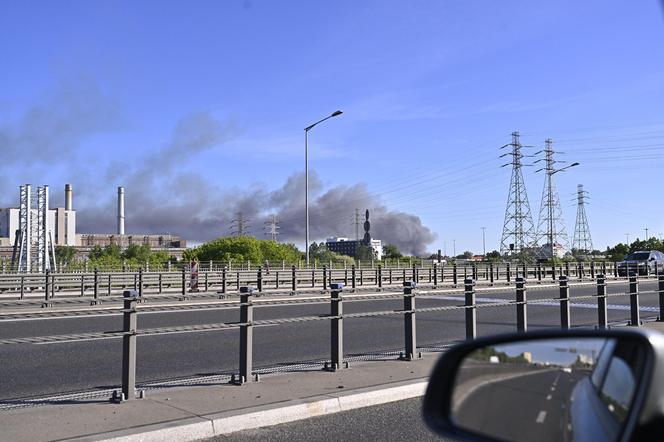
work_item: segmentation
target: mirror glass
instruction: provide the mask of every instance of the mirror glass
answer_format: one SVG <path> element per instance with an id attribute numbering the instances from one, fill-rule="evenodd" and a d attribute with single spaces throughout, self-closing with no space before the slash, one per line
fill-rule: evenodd
<path id="1" fill-rule="evenodd" d="M 466 430 L 499 439 L 511 441 L 617 440 L 626 420 L 643 366 L 643 349 L 638 342 L 630 339 L 602 338 L 561 338 L 557 339 L 537 339 L 512 342 L 479 348 L 468 355 L 463 361 L 456 375 L 452 399 L 452 420 L 459 426 Z"/>

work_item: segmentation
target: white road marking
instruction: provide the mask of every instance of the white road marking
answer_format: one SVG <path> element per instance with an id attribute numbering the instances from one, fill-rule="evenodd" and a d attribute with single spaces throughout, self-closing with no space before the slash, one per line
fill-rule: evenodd
<path id="1" fill-rule="evenodd" d="M 536 422 L 537 423 L 543 423 L 546 417 L 546 411 L 540 411 L 537 417 Z"/>

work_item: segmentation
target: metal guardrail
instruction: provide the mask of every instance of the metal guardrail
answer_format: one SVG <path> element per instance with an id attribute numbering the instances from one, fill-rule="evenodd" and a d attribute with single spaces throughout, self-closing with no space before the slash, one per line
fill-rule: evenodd
<path id="1" fill-rule="evenodd" d="M 658 294 L 659 308 L 659 320 L 664 319 L 664 275 L 658 276 L 658 290 L 640 291 L 638 276 L 629 276 L 629 290 L 624 293 L 608 294 L 606 276 L 598 273 L 594 281 L 597 291 L 595 295 L 570 297 L 570 279 L 564 275 L 558 278 L 559 297 L 527 300 L 526 280 L 522 277 L 515 278 L 515 301 L 508 300 L 497 302 L 476 302 L 476 281 L 471 278 L 464 279 L 464 301 L 462 305 L 456 305 L 416 308 L 416 299 L 439 295 L 444 291 L 435 289 L 417 293 L 417 284 L 413 281 L 403 281 L 403 292 L 342 296 L 344 285 L 340 283 L 330 283 L 330 297 L 316 297 L 301 302 L 315 302 L 326 301 L 330 303 L 330 314 L 259 320 L 253 320 L 253 311 L 255 307 L 290 303 L 282 300 L 254 300 L 259 293 L 255 288 L 246 286 L 241 287 L 239 300 L 225 305 L 214 303 L 198 306 L 203 309 L 239 309 L 240 320 L 235 322 L 138 329 L 137 324 L 139 293 L 135 291 L 125 291 L 124 307 L 113 311 L 123 314 L 123 330 L 81 333 L 62 335 L 0 339 L 0 345 L 32 344 L 36 345 L 122 338 L 123 343 L 121 396 L 117 400 L 127 400 L 136 398 L 136 340 L 138 336 L 145 336 L 240 329 L 240 353 L 238 377 L 233 376 L 232 381 L 240 385 L 258 378 L 258 371 L 253 369 L 253 328 L 294 323 L 317 321 L 331 321 L 331 342 L 329 363 L 325 363 L 325 369 L 332 371 L 343 369 L 345 364 L 343 344 L 343 323 L 345 319 L 353 319 L 399 315 L 404 317 L 404 344 L 400 359 L 411 360 L 422 356 L 417 353 L 416 322 L 416 313 L 463 310 L 465 315 L 466 339 L 474 339 L 477 335 L 477 310 L 499 307 L 515 307 L 517 331 L 524 332 L 528 329 L 527 306 L 559 304 L 560 318 L 560 327 L 566 329 L 571 327 L 570 303 L 582 300 L 597 300 L 598 328 L 608 328 L 607 299 L 614 297 L 629 297 L 630 325 L 637 326 L 641 325 L 639 301 L 641 295 Z M 403 298 L 403 309 L 376 311 L 346 314 L 343 310 L 344 302 L 377 299 L 396 299 Z M 141 307 L 140 311 L 168 311 L 174 307 L 157 306 Z M 35 314 L 15 312 L 12 316 L 27 318 Z M 81 314 L 77 311 L 73 315 Z"/>
<path id="2" fill-rule="evenodd" d="M 539 282 L 547 280 L 555 281 L 562 276 L 580 279 L 594 279 L 597 273 L 607 274 L 612 273 L 615 279 L 623 272 L 626 276 L 640 268 L 620 270 L 617 263 L 592 263 L 587 266 L 582 263 L 567 263 L 556 266 L 538 264 L 529 266 L 506 264 L 443 265 L 434 267 L 386 268 L 379 266 L 367 269 L 352 267 L 344 269 L 332 269 L 325 266 L 321 269 L 299 270 L 294 266 L 286 270 L 230 270 L 223 268 L 219 270 L 195 272 L 185 268 L 177 272 L 150 272 L 140 269 L 135 272 L 101 272 L 97 270 L 87 273 L 0 274 L 0 295 L 17 294 L 19 300 L 24 299 L 28 293 L 44 293 L 45 307 L 56 296 L 66 295 L 91 296 L 99 303 L 102 296 L 120 295 L 126 289 L 138 290 L 141 295 L 149 293 L 179 293 L 183 298 L 190 292 L 217 290 L 221 293 L 238 292 L 241 286 L 255 285 L 261 292 L 268 289 L 279 290 L 287 289 L 293 292 L 304 289 L 326 288 L 331 281 L 343 281 L 345 285 L 354 288 L 371 285 L 381 288 L 385 285 L 398 284 L 408 280 L 435 285 L 449 283 L 455 286 L 467 278 L 492 284 L 503 282 L 511 284 L 519 277 L 535 279 Z M 641 269 L 648 275 L 649 271 L 647 266 Z"/>

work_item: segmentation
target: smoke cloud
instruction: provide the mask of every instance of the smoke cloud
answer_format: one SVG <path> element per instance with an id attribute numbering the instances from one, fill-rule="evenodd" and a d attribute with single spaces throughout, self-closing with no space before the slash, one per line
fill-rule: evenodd
<path id="1" fill-rule="evenodd" d="M 245 188 L 225 189 L 192 172 L 183 171 L 173 158 L 190 158 L 237 137 L 238 131 L 233 121 L 219 119 L 209 112 L 198 112 L 184 117 L 176 125 L 168 141 L 138 161 L 134 160 L 129 164 L 117 159 L 106 165 L 99 165 L 91 172 L 78 173 L 74 185 L 78 233 L 110 233 L 115 231 L 116 195 L 108 190 L 116 183 L 126 183 L 126 212 L 127 234 L 175 234 L 194 244 L 229 234 L 232 221 L 241 213 L 249 221 L 248 232 L 257 237 L 264 237 L 264 222 L 274 213 L 280 224 L 279 240 L 302 245 L 305 230 L 304 209 L 304 174 L 294 174 L 278 189 L 269 189 L 262 185 Z M 27 112 L 12 124 L 0 121 L 0 150 L 8 154 L 0 169 L 3 173 L 11 167 L 18 182 L 0 178 L 0 187 L 6 200 L 14 202 L 18 184 L 26 181 L 22 174 L 28 175 L 29 166 L 18 153 L 31 152 L 30 160 L 42 158 L 52 167 L 63 166 L 72 167 L 73 158 L 82 153 L 84 142 L 89 136 L 112 130 L 120 115 L 115 104 L 94 87 L 87 86 L 82 89 L 66 90 Z M 355 207 L 361 210 L 361 224 L 364 220 L 364 209 L 370 209 L 372 237 L 397 246 L 403 253 L 423 255 L 436 236 L 417 216 L 388 209 L 377 197 L 370 194 L 365 184 L 325 188 L 315 173 L 311 173 L 309 183 L 310 238 L 319 241 L 331 236 L 355 237 Z M 91 167 L 75 167 L 80 171 Z M 364 231 L 360 223 L 360 237 Z"/>

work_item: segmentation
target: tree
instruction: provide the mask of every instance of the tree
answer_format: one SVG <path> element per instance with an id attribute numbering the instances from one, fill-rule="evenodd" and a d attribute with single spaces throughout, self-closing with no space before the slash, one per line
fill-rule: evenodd
<path id="1" fill-rule="evenodd" d="M 66 266 L 73 262 L 76 255 L 76 248 L 69 246 L 55 246 L 55 254 L 56 262 L 62 265 Z"/>
<path id="2" fill-rule="evenodd" d="M 383 248 L 383 259 L 395 259 L 402 258 L 403 256 L 401 252 L 399 250 L 396 245 L 390 244 L 386 244 Z"/>
<path id="3" fill-rule="evenodd" d="M 260 240 L 250 236 L 243 236 L 239 237 L 222 237 L 212 241 L 207 242 L 193 249 L 187 250 L 184 255 L 185 259 L 189 260 L 210 261 L 228 261 L 261 263 L 265 261 L 280 261 L 295 262 L 302 259 L 302 253 L 292 244 L 277 243 L 271 240 Z"/>
<path id="4" fill-rule="evenodd" d="M 376 252 L 371 246 L 361 245 L 357 248 L 357 259 L 362 260 L 368 260 L 366 261 L 375 260 L 376 258 Z"/>
<path id="5" fill-rule="evenodd" d="M 471 259 L 475 256 L 474 255 L 471 251 L 465 251 L 463 254 L 459 255 L 456 256 L 457 259 Z"/>
<path id="6" fill-rule="evenodd" d="M 489 261 L 495 262 L 499 262 L 501 260 L 502 256 L 499 251 L 495 250 L 486 254 L 486 259 Z"/>

